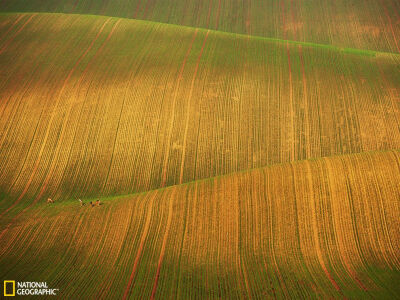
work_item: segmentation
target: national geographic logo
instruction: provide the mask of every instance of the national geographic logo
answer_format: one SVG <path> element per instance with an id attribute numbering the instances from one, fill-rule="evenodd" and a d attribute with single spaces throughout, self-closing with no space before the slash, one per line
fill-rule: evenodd
<path id="1" fill-rule="evenodd" d="M 49 288 L 47 282 L 17 282 L 14 280 L 4 280 L 4 287 L 3 294 L 5 297 L 12 296 L 41 296 L 47 295 L 48 296 L 56 296 L 59 289 Z"/>
<path id="2" fill-rule="evenodd" d="M 11 280 L 4 280 L 4 296 L 15 296 L 15 281 Z"/>

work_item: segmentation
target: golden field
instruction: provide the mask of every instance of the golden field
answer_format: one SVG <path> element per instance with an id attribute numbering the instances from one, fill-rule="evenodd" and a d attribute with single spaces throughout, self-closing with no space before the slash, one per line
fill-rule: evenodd
<path id="1" fill-rule="evenodd" d="M 80 206 L 74 201 L 62 201 L 51 206 L 41 203 L 22 215 L 0 234 L 0 268 L 3 278 L 47 281 L 62 291 L 62 297 L 71 299 L 92 298 L 221 298 L 389 298 L 398 295 L 399 265 L 399 237 L 400 151 L 389 151 L 348 155 L 277 165 L 189 183 L 134 195 L 106 199 L 101 207 Z"/>
<path id="2" fill-rule="evenodd" d="M 35 203 L 44 197 L 71 198 L 114 195 L 138 192 L 273 164 L 333 155 L 400 148 L 400 108 L 398 82 L 400 74 L 398 67 L 399 55 L 376 52 L 351 52 L 336 48 L 327 48 L 273 41 L 204 30 L 113 18 L 40 14 L 22 16 L 19 26 L 12 26 L 21 15 L 2 15 L 3 32 L 8 32 L 2 44 L 2 69 L 0 139 L 1 172 L 0 187 L 6 200 L 0 203 L 7 213 L 19 208 L 16 204 Z"/>
<path id="3" fill-rule="evenodd" d="M 263 15 L 253 15 L 251 31 L 229 22 L 227 6 L 236 7 L 235 1 L 211 1 L 189 20 L 163 19 L 161 1 L 147 1 L 149 15 L 124 20 L 126 7 L 99 1 L 103 13 L 89 0 L 77 1 L 73 12 L 107 14 L 111 16 L 41 13 L 69 10 L 70 0 L 47 6 L 32 0 L 37 12 L 4 13 L 26 2 L 6 0 L 0 3 L 0 112 L 0 280 L 45 281 L 59 289 L 59 297 L 66 299 L 196 299 L 200 298 L 239 299 L 296 299 L 300 298 L 393 299 L 399 295 L 400 267 L 400 55 L 397 50 L 396 28 L 397 1 L 368 1 L 352 23 L 342 13 L 332 14 L 318 30 L 311 21 L 314 12 L 324 12 L 333 3 L 305 9 L 306 2 L 280 1 L 274 6 L 280 13 L 269 12 L 280 20 L 303 20 L 305 25 L 297 24 L 293 33 L 276 20 L 259 23 Z M 335 1 L 337 12 L 357 12 L 361 1 L 350 7 L 342 1 Z M 379 27 L 377 35 L 355 37 L 361 26 Z M 203 25 L 204 10 L 211 11 L 209 20 L 219 20 Z M 245 1 L 252 13 L 260 5 Z M 101 205 L 93 207 L 88 202 L 101 199 Z M 125 0 L 125 5 L 144 3 Z M 210 9 L 220 3 L 221 11 Z M 50 197 L 56 203 L 45 204 Z M 374 21 L 372 8 L 377 8 Z"/>

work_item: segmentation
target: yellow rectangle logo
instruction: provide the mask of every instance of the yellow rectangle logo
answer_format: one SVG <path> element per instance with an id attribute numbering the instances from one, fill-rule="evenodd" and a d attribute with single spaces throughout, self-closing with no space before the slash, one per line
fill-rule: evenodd
<path id="1" fill-rule="evenodd" d="M 15 281 L 13 280 L 4 280 L 4 296 L 15 296 Z M 9 291 L 10 289 L 11 286 L 12 288 L 12 293 L 7 293 L 7 286 Z"/>

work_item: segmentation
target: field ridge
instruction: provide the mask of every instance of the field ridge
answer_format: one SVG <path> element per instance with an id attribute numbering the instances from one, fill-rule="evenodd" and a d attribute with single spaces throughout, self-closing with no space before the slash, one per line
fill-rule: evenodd
<path id="1" fill-rule="evenodd" d="M 223 0 L 189 1 L 166 0 L 1 0 L 0 9 L 46 10 L 42 13 L 0 13 L 0 278 L 18 281 L 41 281 L 58 290 L 58 296 L 65 299 L 392 299 L 400 294 L 400 130 L 400 75 L 396 20 L 400 3 L 395 0 L 269 0 L 261 1 Z M 119 16 L 84 15 L 85 11 Z"/>
<path id="2" fill-rule="evenodd" d="M 36 276 L 58 288 L 64 298 L 87 298 L 98 294 L 103 298 L 139 298 L 160 297 L 186 299 L 194 297 L 219 298 L 258 298 L 262 297 L 293 298 L 347 298 L 361 299 L 394 297 L 398 291 L 400 261 L 398 257 L 399 225 L 398 220 L 400 208 L 397 198 L 400 194 L 400 151 L 391 151 L 345 155 L 284 164 L 163 189 L 141 194 L 118 197 L 118 201 L 104 200 L 100 207 L 79 207 L 79 203 L 63 202 L 54 205 L 38 204 L 0 234 L 0 276 L 22 280 L 35 280 Z"/>
<path id="3" fill-rule="evenodd" d="M 191 181 L 169 185 L 167 186 L 147 190 L 134 193 L 113 195 L 105 197 L 100 197 L 103 200 L 107 201 L 111 199 L 116 199 L 135 196 L 144 195 L 155 192 L 160 191 L 158 192 L 164 191 L 168 189 L 174 189 L 189 185 L 204 183 L 208 181 L 212 181 L 222 179 L 226 177 L 230 177 L 253 172 L 254 171 L 261 171 L 272 168 L 277 167 L 282 167 L 289 166 L 295 164 L 302 163 L 328 160 L 338 158 L 345 158 L 355 156 L 355 157 L 367 155 L 381 154 L 385 154 L 392 153 L 399 155 L 400 153 L 400 149 L 385 149 L 387 150 L 373 151 L 366 151 L 354 153 L 346 154 L 339 154 L 328 156 L 311 158 L 286 162 L 276 163 L 264 166 L 240 170 L 229 173 L 219 175 L 206 178 L 202 178 Z M 66 199 L 61 203 L 76 203 L 76 199 Z M 92 198 L 81 198 L 87 201 L 99 199 L 99 197 L 94 197 Z M 400 158 L 399 160 L 399 171 L 400 169 Z"/>
<path id="4" fill-rule="evenodd" d="M 0 156 L 5 157 L 0 162 L 0 210 L 16 214 L 19 204 L 32 205 L 49 197 L 57 199 L 82 198 L 133 193 L 224 174 L 286 162 L 333 155 L 400 148 L 400 120 L 397 83 L 399 76 L 398 55 L 363 56 L 288 43 L 282 43 L 233 34 L 138 20 L 71 14 L 34 14 L 14 14 L 0 15 L 3 50 L 0 57 L 5 67 L 1 70 L 0 107 Z"/>
<path id="5" fill-rule="evenodd" d="M 202 27 L 195 27 L 184 25 L 175 24 L 155 21 L 131 18 L 120 17 L 103 15 L 81 14 L 77 13 L 62 13 L 54 12 L 56 13 L 44 12 L 33 12 L 0 12 L 0 15 L 29 14 L 52 15 L 74 15 L 83 16 L 104 18 L 108 17 L 114 19 L 118 19 L 129 20 L 151 24 L 161 24 L 167 26 L 184 28 L 198 30 L 204 32 L 217 33 L 229 35 L 238 37 L 249 38 L 257 40 L 263 40 L 272 42 L 283 43 L 287 43 L 293 45 L 299 45 L 308 47 L 312 47 L 324 49 L 337 51 L 350 54 L 371 56 L 382 55 L 387 55 L 396 56 L 400 57 L 400 53 L 391 52 L 357 48 L 345 47 L 341 47 L 330 44 L 324 44 L 308 42 L 304 42 L 296 40 L 289 40 L 255 35 L 230 32 L 216 29 L 209 29 Z"/>
<path id="6" fill-rule="evenodd" d="M 104 0 L 61 0 L 56 2 L 49 0 L 2 0 L 0 4 L 0 11 L 19 12 L 31 11 L 88 14 L 140 19 L 189 26 L 198 28 L 215 29 L 230 32 L 327 44 L 345 47 L 396 52 L 400 51 L 398 42 L 399 30 L 398 22 L 400 6 L 396 0 L 371 0 L 357 1 L 338 0 L 333 2 L 328 0 L 300 0 L 296 2 L 289 0 L 241 1 L 243 0 L 203 1 L 192 0 L 181 2 L 174 0 L 153 0 L 149 1 L 135 0 L 110 1 Z"/>

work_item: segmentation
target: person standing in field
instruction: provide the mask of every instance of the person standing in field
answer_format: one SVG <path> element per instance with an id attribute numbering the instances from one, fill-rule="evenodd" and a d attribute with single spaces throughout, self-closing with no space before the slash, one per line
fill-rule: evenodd
<path id="1" fill-rule="evenodd" d="M 78 199 L 79 202 L 81 207 L 85 205 L 85 203 L 82 203 L 84 202 L 80 199 Z"/>

